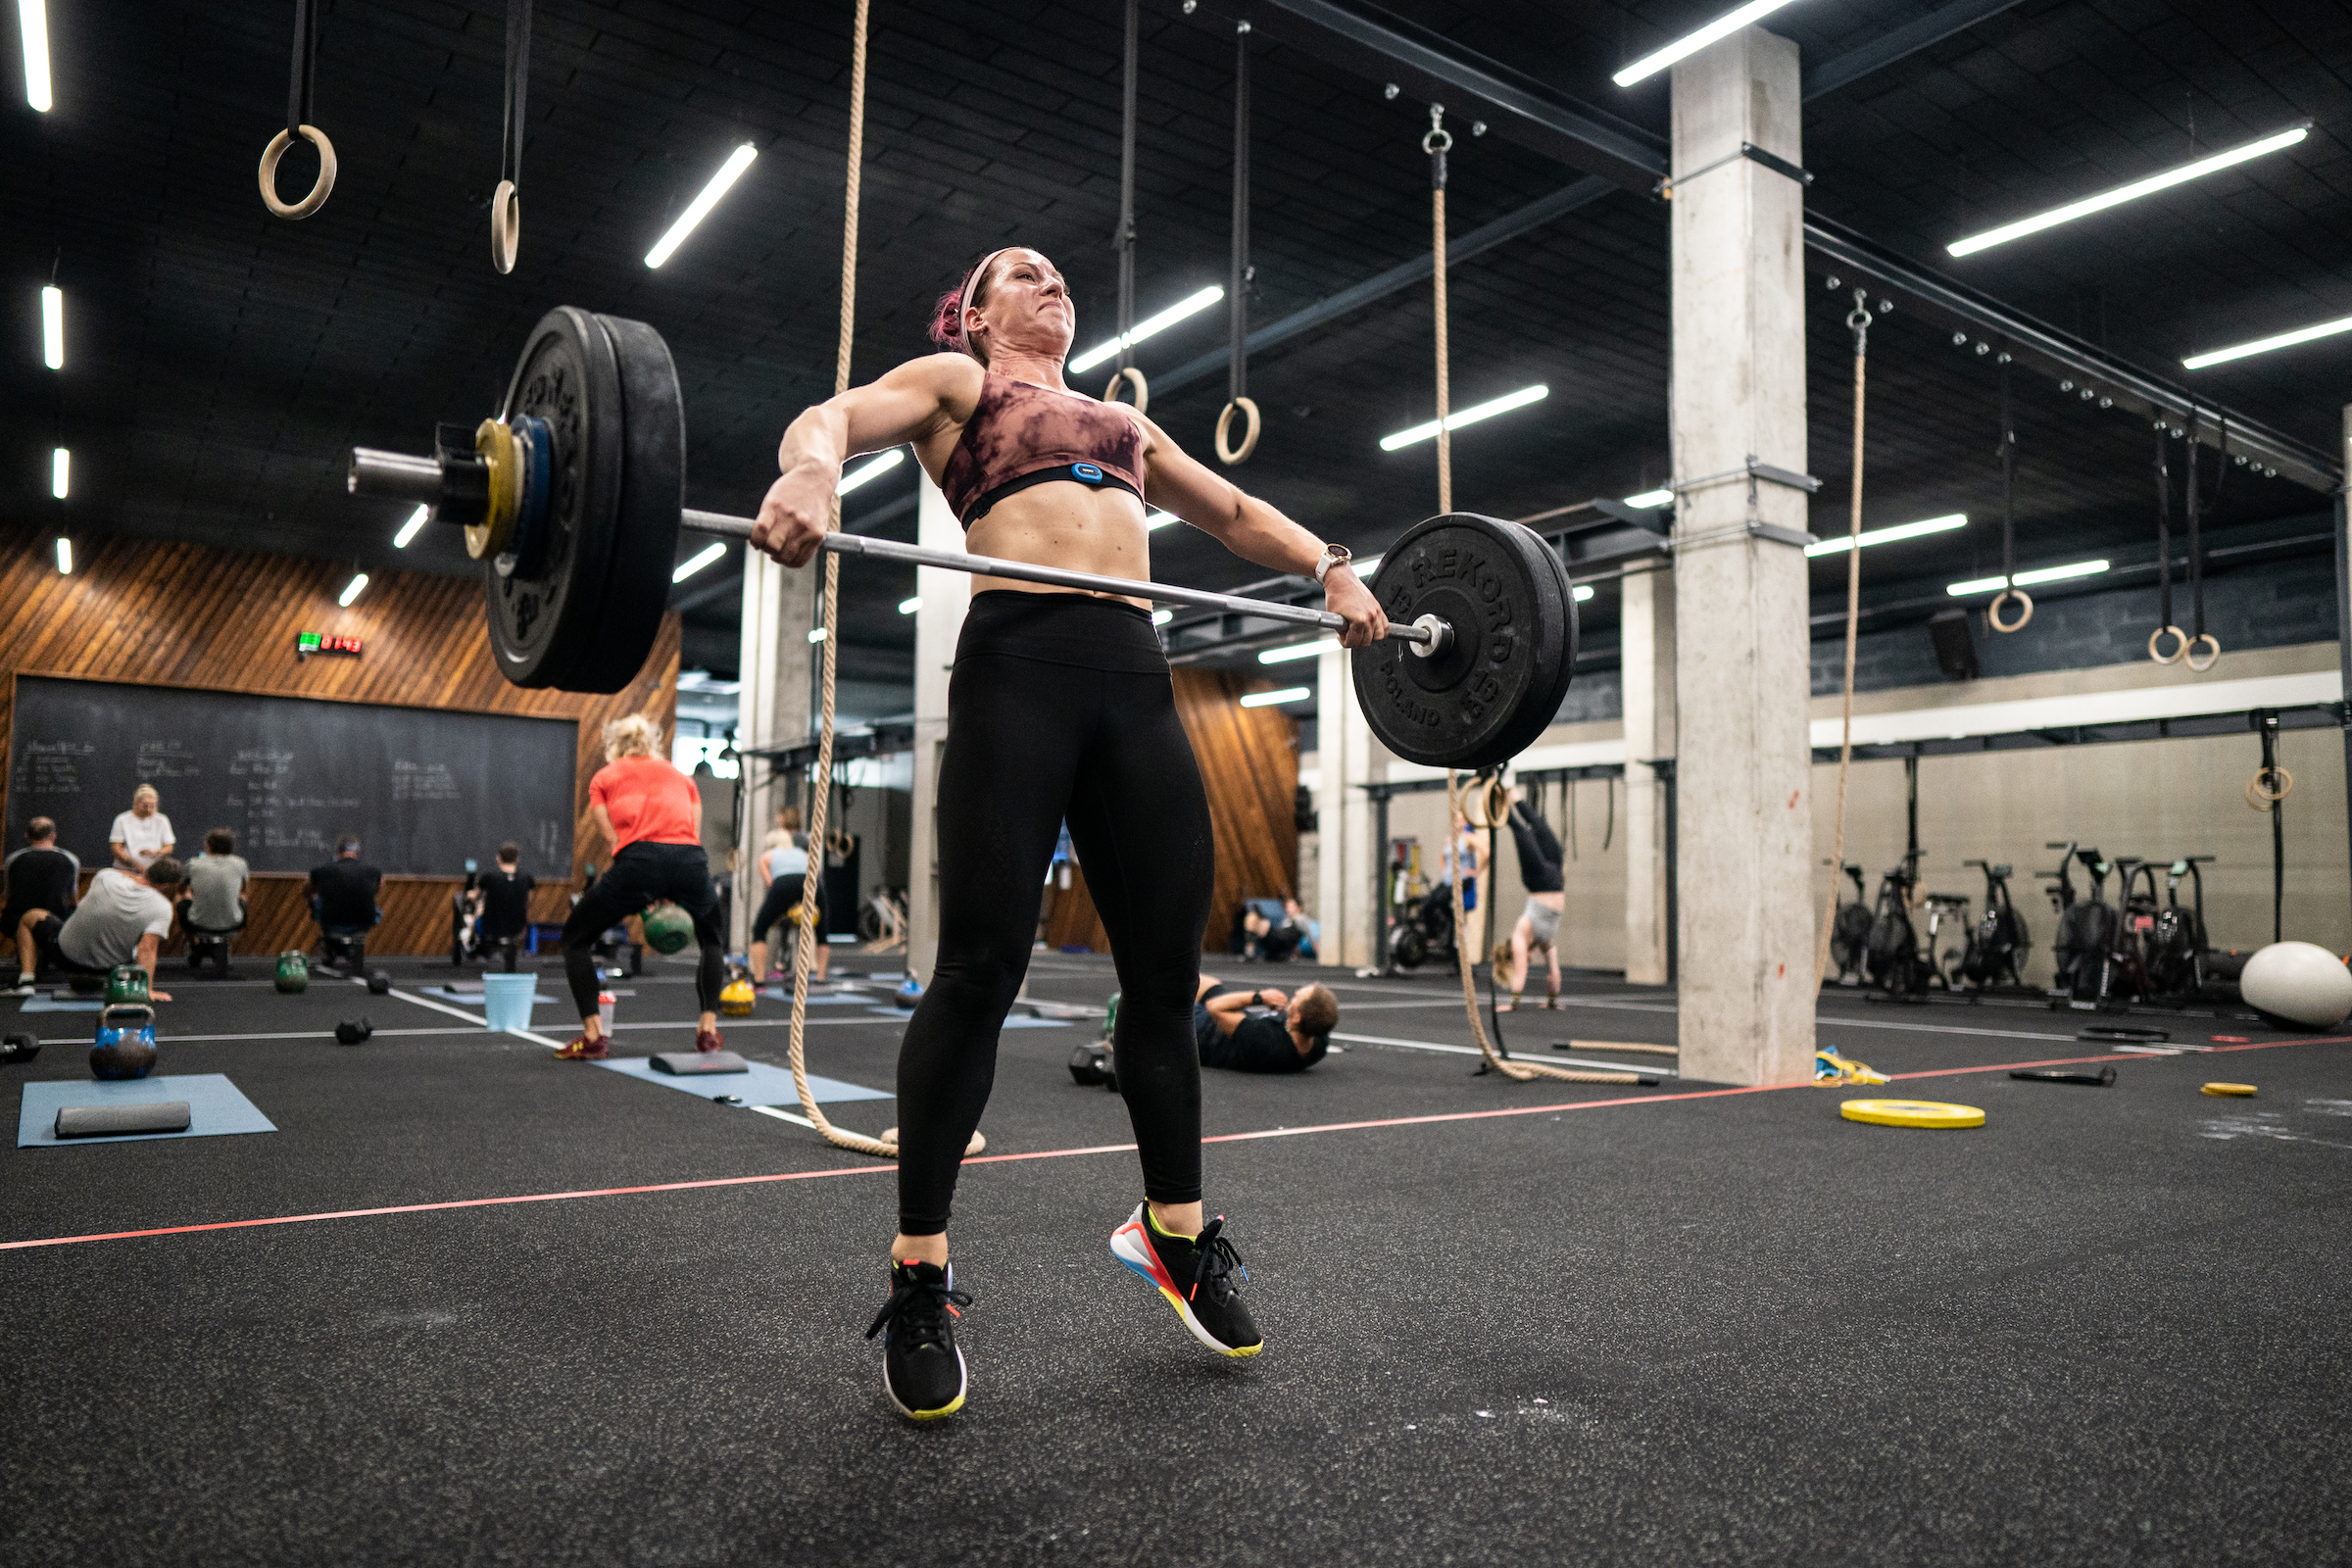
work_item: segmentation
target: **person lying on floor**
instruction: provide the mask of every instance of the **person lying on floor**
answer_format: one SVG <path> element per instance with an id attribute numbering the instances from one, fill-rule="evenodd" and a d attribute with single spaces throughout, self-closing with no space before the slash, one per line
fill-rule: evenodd
<path id="1" fill-rule="evenodd" d="M 1227 990 L 1215 977 L 1202 976 L 1195 999 L 1194 1027 L 1201 1066 L 1264 1073 L 1303 1071 L 1323 1058 L 1341 1014 L 1332 991 L 1319 984 L 1308 984 L 1292 997 L 1271 987 L 1250 991 Z M 1250 1012 L 1250 1007 L 1260 1005 L 1277 1010 Z"/>

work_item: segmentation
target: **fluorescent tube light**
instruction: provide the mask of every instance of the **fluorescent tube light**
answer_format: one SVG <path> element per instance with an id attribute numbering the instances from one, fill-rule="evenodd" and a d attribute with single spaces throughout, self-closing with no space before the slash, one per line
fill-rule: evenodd
<path id="1" fill-rule="evenodd" d="M 1326 652 L 1336 651 L 1340 646 L 1336 638 L 1325 637 L 1308 642 L 1266 650 L 1258 654 L 1258 662 L 1263 664 L 1275 664 L 1318 656 Z"/>
<path id="2" fill-rule="evenodd" d="M 1375 554 L 1372 558 L 1350 561 L 1349 565 L 1354 574 L 1368 585 L 1372 577 L 1376 572 L 1383 557 Z"/>
<path id="3" fill-rule="evenodd" d="M 1240 707 L 1250 708 L 1286 704 L 1306 700 L 1314 694 L 1309 687 L 1300 686 L 1272 691 L 1249 694 L 1240 698 Z"/>
<path id="4" fill-rule="evenodd" d="M 823 642 L 827 635 L 826 628 L 820 626 L 811 629 L 808 634 L 808 640 L 811 645 Z"/>
<path id="5" fill-rule="evenodd" d="M 1226 296 L 1223 286 L 1212 285 L 1198 291 L 1171 307 L 1136 324 L 1122 337 L 1114 337 L 1067 363 L 1064 369 L 1071 374 L 1086 371 L 1116 355 L 1122 347 L 1136 344 L 1222 300 Z"/>
<path id="6" fill-rule="evenodd" d="M 26 101 L 37 112 L 48 112 L 52 107 L 51 85 L 44 0 L 18 0 L 22 36 Z"/>
<path id="7" fill-rule="evenodd" d="M 2078 201 L 1949 244 L 1946 251 L 1954 257 L 1963 257 L 2145 196 L 2301 142 L 2309 133 L 2309 125 L 2301 125 L 2209 156 Z"/>
<path id="8" fill-rule="evenodd" d="M 903 615 L 913 614 L 921 610 L 922 602 L 919 596 L 907 598 L 899 603 L 898 612 Z"/>
<path id="9" fill-rule="evenodd" d="M 406 548 L 430 517 L 430 510 L 428 506 L 419 505 L 397 532 L 393 542 L 396 548 Z"/>
<path id="10" fill-rule="evenodd" d="M 2109 570 L 2110 563 L 2103 559 L 2019 572 L 2013 579 L 2014 586 L 2023 587 L 2097 574 Z M 1976 594 L 1999 592 L 2012 585 L 2012 581 L 1998 576 L 1949 584 L 1947 596 L 1962 597 Z"/>
<path id="11" fill-rule="evenodd" d="M 359 572 L 352 577 L 338 596 L 338 606 L 348 608 L 364 590 L 369 581 L 368 574 L 365 572 Z"/>
<path id="12" fill-rule="evenodd" d="M 1580 603 L 1592 600 L 1595 594 L 1595 589 L 1589 585 L 1578 584 L 1573 587 L 1573 599 Z"/>
<path id="13" fill-rule="evenodd" d="M 1183 520 L 1172 513 L 1163 510 L 1149 513 L 1145 519 L 1147 530 L 1151 532 Z"/>
<path id="14" fill-rule="evenodd" d="M 2352 316 L 2265 338 L 2189 357 L 2181 362 L 2184 368 L 2195 369 L 2287 347 L 2352 330 Z"/>
<path id="15" fill-rule="evenodd" d="M 1789 0 L 1751 0 L 1743 5 L 1615 74 L 1612 79 L 1620 86 L 1631 86 L 1716 41 L 1780 9 Z"/>
<path id="16" fill-rule="evenodd" d="M 70 485 L 70 450 L 63 447 L 53 448 L 52 463 L 52 496 L 61 500 L 68 498 Z"/>
<path id="17" fill-rule="evenodd" d="M 1863 548 L 1951 530 L 1965 526 L 1968 518 L 1963 513 L 1874 530 L 1863 530 L 1858 541 Z M 1840 534 L 1823 538 L 1804 549 L 1808 558 L 1843 553 L 1853 546 L 1851 534 Z"/>
<path id="18" fill-rule="evenodd" d="M 1654 510 L 1671 505 L 1675 494 L 1669 489 L 1657 489 L 1623 498 L 1622 505 L 1640 510 Z"/>
<path id="19" fill-rule="evenodd" d="M 672 576 L 673 583 L 683 581 L 716 562 L 725 554 L 724 542 L 713 542 L 674 568 Z"/>
<path id="20" fill-rule="evenodd" d="M 1152 622 L 1155 627 L 1167 624 L 1173 617 L 1173 612 L 1163 609 L 1152 612 Z"/>
<path id="21" fill-rule="evenodd" d="M 60 574 L 71 574 L 73 567 L 73 553 L 70 539 L 60 535 L 55 542 L 57 568 Z"/>
<path id="22" fill-rule="evenodd" d="M 43 332 L 44 362 L 51 369 L 63 369 L 65 351 L 62 290 L 54 286 L 44 286 L 41 291 L 41 306 Z"/>
<path id="23" fill-rule="evenodd" d="M 837 495 L 846 495 L 879 475 L 896 467 L 905 460 L 905 448 L 895 447 L 880 454 L 859 468 L 843 474 L 837 486 Z"/>
<path id="24" fill-rule="evenodd" d="M 1547 385 L 1538 384 L 1491 401 L 1449 414 L 1446 421 L 1447 431 L 1543 400 L 1549 394 Z M 1381 450 L 1392 451 L 1434 437 L 1439 433 L 1439 425 L 1435 420 L 1381 438 Z"/>
<path id="25" fill-rule="evenodd" d="M 757 148 L 747 143 L 737 147 L 670 228 L 645 256 L 645 265 L 650 269 L 659 269 L 728 191 L 757 156 Z"/>

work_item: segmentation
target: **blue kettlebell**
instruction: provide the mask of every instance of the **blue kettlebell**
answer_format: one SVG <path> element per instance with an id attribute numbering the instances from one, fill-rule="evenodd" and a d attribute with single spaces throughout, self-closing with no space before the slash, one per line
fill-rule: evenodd
<path id="1" fill-rule="evenodd" d="M 103 1081 L 143 1079 L 153 1071 L 158 1055 L 151 1005 L 120 1003 L 103 1008 L 89 1061 L 94 1079 Z"/>

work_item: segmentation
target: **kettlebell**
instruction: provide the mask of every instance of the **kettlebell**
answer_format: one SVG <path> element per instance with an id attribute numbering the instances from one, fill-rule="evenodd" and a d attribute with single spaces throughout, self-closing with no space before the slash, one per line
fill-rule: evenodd
<path id="1" fill-rule="evenodd" d="M 896 990 L 895 1001 L 897 1005 L 906 1008 L 913 1008 L 923 994 L 923 987 L 917 979 L 909 974 Z"/>
<path id="2" fill-rule="evenodd" d="M 695 936 L 692 917 L 676 905 L 664 903 L 650 906 L 640 917 L 646 945 L 665 956 L 682 951 Z"/>
<path id="3" fill-rule="evenodd" d="M 104 1000 L 107 1005 L 125 1004 L 145 1005 L 151 1003 L 150 982 L 146 971 L 133 964 L 122 964 L 111 969 L 107 978 Z"/>
<path id="4" fill-rule="evenodd" d="M 302 993 L 307 990 L 309 979 L 309 967 L 306 956 L 299 951 L 289 950 L 277 956 L 274 976 L 274 985 L 277 992 L 290 995 Z"/>
<path id="5" fill-rule="evenodd" d="M 748 975 L 738 969 L 723 987 L 719 995 L 719 1011 L 724 1015 L 734 1017 L 750 1016 L 754 1012 L 756 1004 L 756 991 Z"/>
<path id="6" fill-rule="evenodd" d="M 151 1006 L 137 1004 L 109 1004 L 102 1011 L 89 1060 L 93 1078 L 103 1081 L 142 1079 L 154 1069 L 158 1057 Z"/>
<path id="7" fill-rule="evenodd" d="M 1120 1001 L 1121 992 L 1115 991 L 1108 995 L 1106 1005 L 1106 1013 L 1102 1027 L 1101 1039 L 1106 1042 L 1113 1037 Z"/>
<path id="8" fill-rule="evenodd" d="M 335 1026 L 334 1037 L 338 1044 L 349 1046 L 362 1044 L 372 1035 L 372 1023 L 364 1016 L 356 1020 L 342 1020 Z"/>
<path id="9" fill-rule="evenodd" d="M 387 971 L 379 970 L 370 971 L 367 980 L 367 989 L 370 995 L 382 996 L 389 994 L 392 986 L 392 978 Z"/>

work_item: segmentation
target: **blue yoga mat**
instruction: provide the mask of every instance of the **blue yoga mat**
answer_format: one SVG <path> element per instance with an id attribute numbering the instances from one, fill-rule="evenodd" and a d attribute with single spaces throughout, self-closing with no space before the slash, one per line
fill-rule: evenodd
<path id="1" fill-rule="evenodd" d="M 750 1062 L 749 1072 L 677 1077 L 657 1071 L 645 1057 L 621 1057 L 600 1061 L 596 1065 L 636 1078 L 710 1100 L 736 1095 L 752 1105 L 795 1105 L 799 1101 L 790 1071 L 760 1062 Z M 820 1103 L 895 1099 L 892 1094 L 811 1074 L 808 1077 L 813 1097 Z"/>
<path id="2" fill-rule="evenodd" d="M 98 998 L 59 1001 L 45 993 L 38 993 L 21 1003 L 20 1012 L 25 1014 L 49 1012 L 81 1012 L 94 1013 L 103 1009 L 103 1000 Z"/>
<path id="3" fill-rule="evenodd" d="M 273 1124 L 222 1074 L 193 1074 L 116 1082 L 48 1081 L 24 1084 L 20 1114 L 18 1148 L 48 1147 L 277 1131 Z M 145 1103 L 185 1101 L 190 1106 L 190 1126 L 185 1132 L 121 1135 L 61 1140 L 53 1134 L 58 1109 L 72 1105 Z"/>
<path id="4" fill-rule="evenodd" d="M 811 992 L 808 1000 L 808 1005 L 862 1004 L 871 1003 L 870 995 L 859 993 Z M 758 995 L 789 1004 L 793 996 L 789 989 L 777 986 L 769 986 L 760 989 Z"/>

